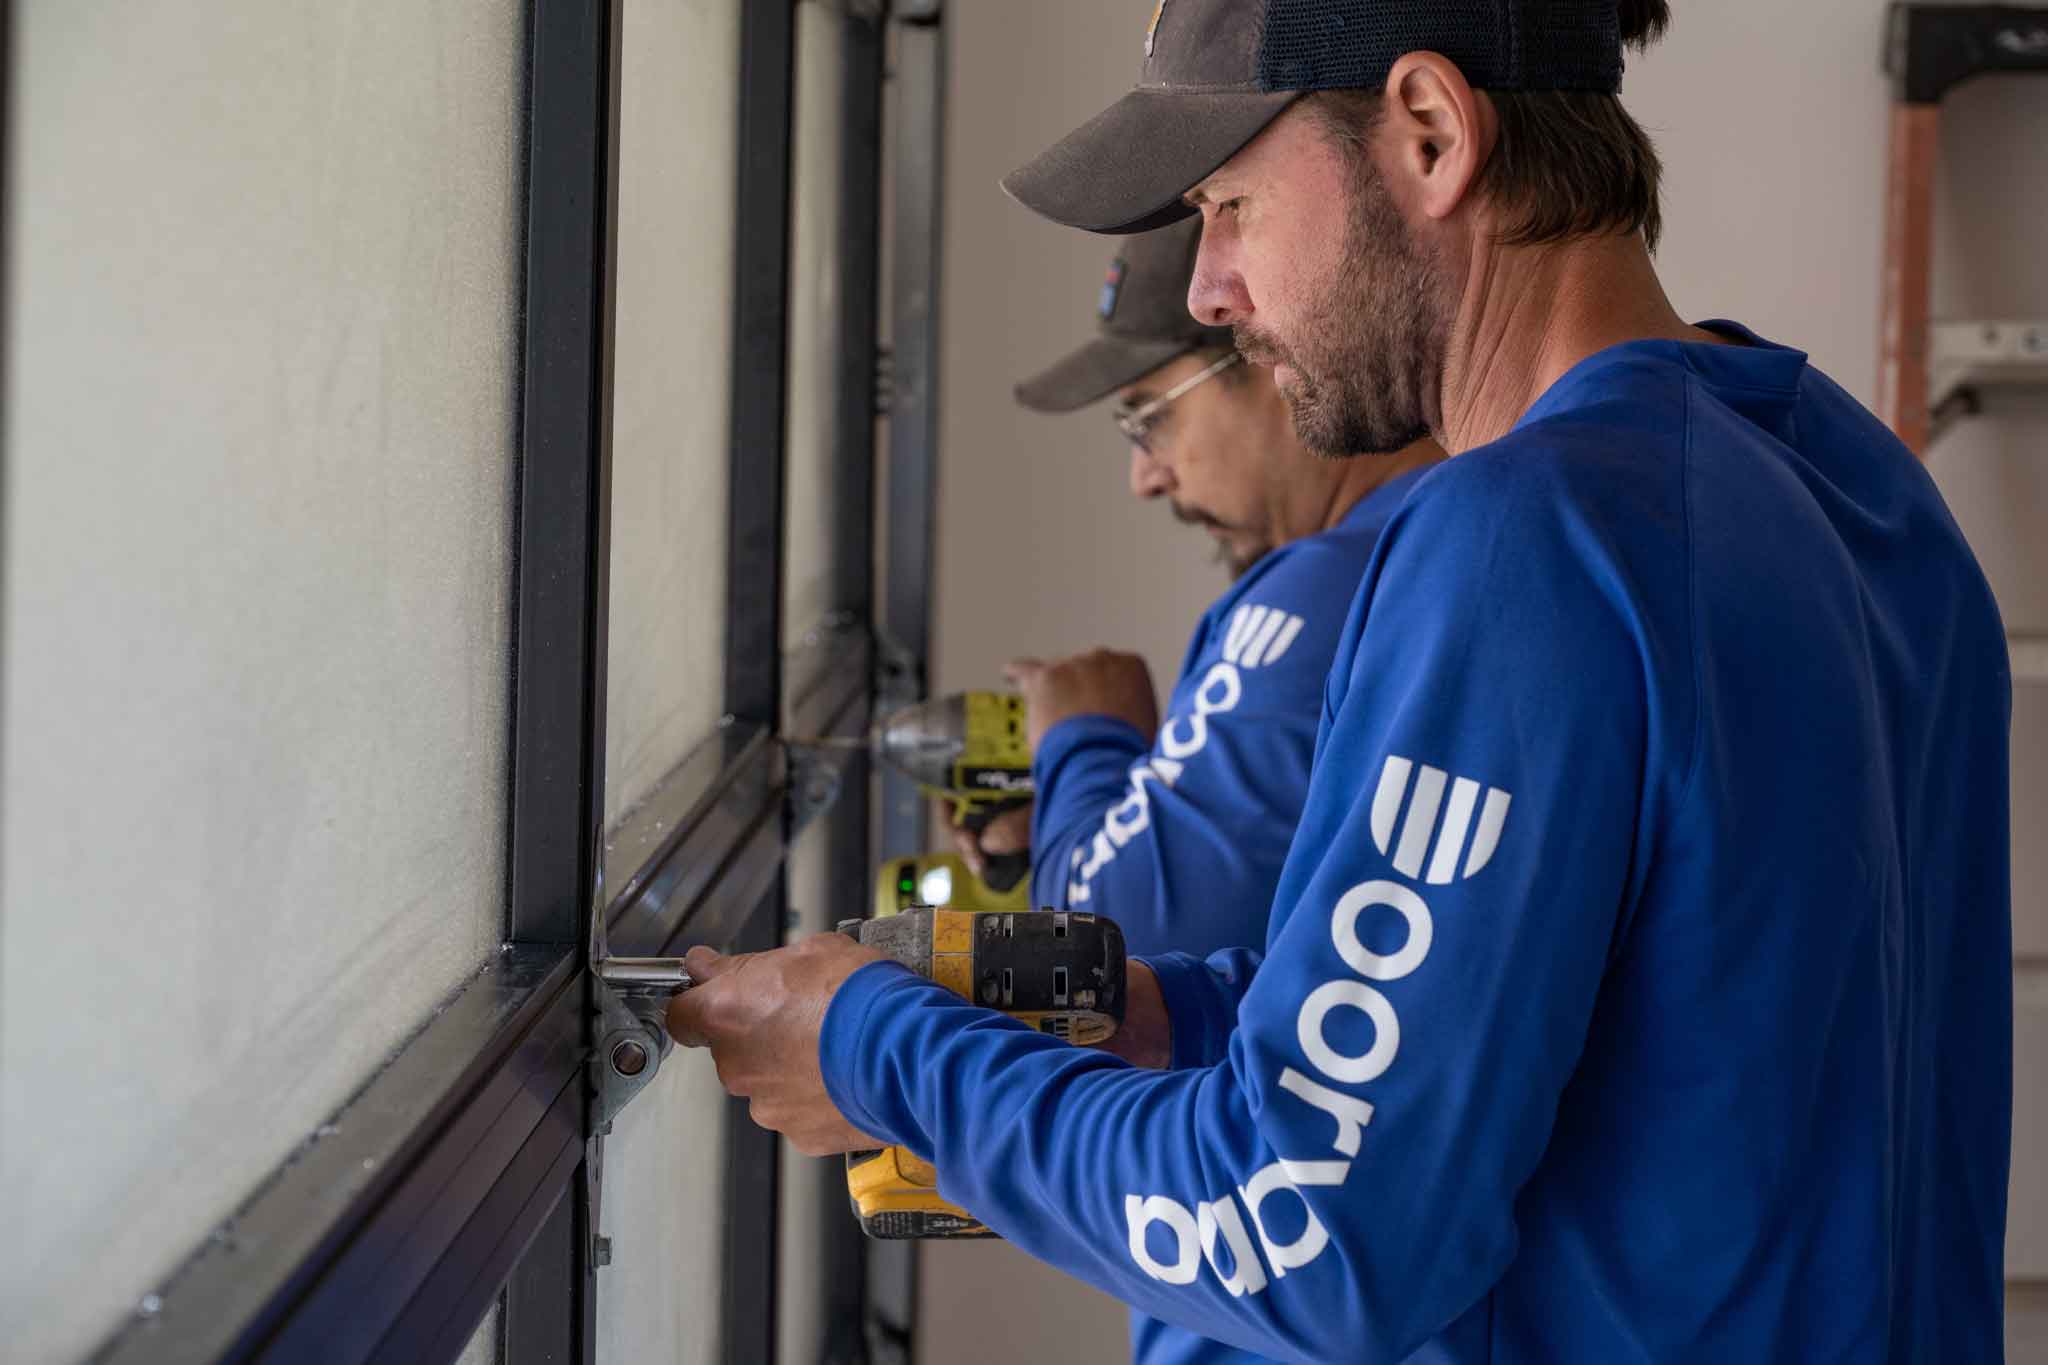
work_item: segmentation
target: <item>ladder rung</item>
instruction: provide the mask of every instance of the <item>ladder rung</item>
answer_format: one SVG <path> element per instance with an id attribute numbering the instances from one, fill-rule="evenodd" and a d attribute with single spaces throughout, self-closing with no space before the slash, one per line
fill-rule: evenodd
<path id="1" fill-rule="evenodd" d="M 1953 87 L 1975 76 L 1992 72 L 2048 72 L 2048 7 L 1895 3 L 1891 9 L 1886 68 L 1893 79 L 1896 100 L 1924 104 L 1938 103 Z"/>
<path id="2" fill-rule="evenodd" d="M 2048 391 L 2048 319 L 2026 321 L 1973 320 L 1936 323 L 1931 329 L 1929 353 L 1929 409 L 1939 412 L 1958 396 L 1990 390 L 2030 389 Z"/>

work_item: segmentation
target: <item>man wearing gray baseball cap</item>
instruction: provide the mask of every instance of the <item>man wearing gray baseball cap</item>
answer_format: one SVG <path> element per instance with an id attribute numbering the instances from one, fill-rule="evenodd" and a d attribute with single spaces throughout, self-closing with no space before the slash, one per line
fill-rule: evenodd
<path id="1" fill-rule="evenodd" d="M 1452 458 L 1420 479 L 1381 535 L 1329 678 L 1310 794 L 1273 905 L 1264 956 L 1159 957 L 1135 972 L 1119 1058 L 1060 1047 L 845 943 L 812 942 L 740 963 L 693 953 L 710 980 L 670 1012 L 678 1036 L 714 1047 L 725 1084 L 807 1151 L 901 1142 L 935 1163 L 944 1193 L 1016 1243 L 1158 1317 L 1263 1356 L 1300 1361 L 1996 1361 L 2012 1087 L 2007 653 L 1990 591 L 1927 474 L 1889 431 L 1797 353 L 1727 321 L 1690 326 L 1670 308 L 1653 267 L 1659 172 L 1652 144 L 1617 100 L 1624 48 L 1662 33 L 1664 0 L 1166 0 L 1155 14 L 1140 89 L 1008 181 L 1019 199 L 1075 225 L 1116 232 L 1202 213 L 1190 310 L 1275 367 L 1304 443 L 1335 458 L 1435 433 Z"/>
<path id="2" fill-rule="evenodd" d="M 1016 387 L 1017 400 L 1036 411 L 1067 414 L 1117 396 L 1113 416 L 1130 445 L 1129 485 L 1135 497 L 1167 500 L 1177 518 L 1211 533 L 1236 580 L 1198 621 L 1161 722 L 1149 668 L 1140 656 L 1102 648 L 1055 662 L 1014 660 L 1009 673 L 1027 700 L 1036 795 L 1022 837 L 999 821 L 980 837 L 1006 840 L 993 851 L 1029 851 L 1033 861 L 1032 906 L 1055 911 L 1096 911 L 1116 920 L 1129 952 L 1143 956 L 1263 949 L 1273 897 L 1307 793 L 1326 680 L 1353 600 L 1383 527 L 1442 451 L 1426 437 L 1398 454 L 1371 459 L 1322 459 L 1302 447 L 1270 368 L 1243 364 L 1228 329 L 1204 327 L 1186 309 L 1202 224 L 1193 218 L 1119 239 L 1099 296 L 1097 336 Z M 1255 1358 L 1134 1311 L 1130 1330 L 1133 1365 L 1216 1365 Z M 957 830 L 956 843 L 972 864 L 982 849 Z"/>

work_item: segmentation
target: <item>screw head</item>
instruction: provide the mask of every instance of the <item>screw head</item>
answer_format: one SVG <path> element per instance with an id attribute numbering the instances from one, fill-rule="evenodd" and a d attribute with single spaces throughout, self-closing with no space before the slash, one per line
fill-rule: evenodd
<path id="1" fill-rule="evenodd" d="M 638 1041 L 628 1040 L 617 1043 L 611 1054 L 611 1063 L 615 1071 L 622 1076 L 631 1077 L 637 1076 L 645 1070 L 650 1059 L 647 1048 Z"/>

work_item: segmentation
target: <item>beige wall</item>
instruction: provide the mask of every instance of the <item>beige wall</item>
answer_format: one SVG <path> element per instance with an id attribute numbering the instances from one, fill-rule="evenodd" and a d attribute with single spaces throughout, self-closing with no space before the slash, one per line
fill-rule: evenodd
<path id="1" fill-rule="evenodd" d="M 1200 532 L 1177 525 L 1162 508 L 1134 504 L 1127 493 L 1127 450 L 1102 409 L 1057 419 L 1026 412 L 1011 401 L 1011 386 L 1093 334 L 1096 299 L 1113 244 L 1039 221 L 998 189 L 998 178 L 1122 92 L 1137 74 L 1150 0 L 962 0 L 948 8 L 951 59 L 946 176 L 934 687 L 1000 686 L 1000 665 L 1015 653 L 1063 654 L 1101 644 L 1145 654 L 1162 697 L 1169 688 L 1194 622 L 1227 582 Z M 1126 1357 L 1122 1306 L 999 1243 L 924 1248 L 920 1319 L 925 1359 L 994 1365 L 1059 1360 L 1084 1365 Z"/>
<path id="2" fill-rule="evenodd" d="M 1011 386 L 1094 334 L 1096 300 L 1114 244 L 1047 224 L 1019 208 L 996 188 L 998 178 L 1125 89 L 1137 72 L 1150 0 L 966 0 L 949 8 L 952 61 L 947 154 L 935 678 L 941 688 L 999 684 L 1001 662 L 1016 653 L 1069 653 L 1099 644 L 1134 649 L 1150 658 L 1161 693 L 1167 690 L 1196 617 L 1227 583 L 1202 533 L 1177 526 L 1162 507 L 1137 507 L 1127 495 L 1127 450 L 1102 407 L 1061 419 L 1026 412 L 1011 401 Z"/>
<path id="3" fill-rule="evenodd" d="M 1008 400 L 1009 383 L 1084 335 L 1107 252 L 1103 243 L 1038 222 L 1001 196 L 994 179 L 1121 92 L 1137 71 L 1145 0 L 1034 0 L 1029 6 L 965 0 L 951 9 L 954 65 L 949 149 L 937 682 L 948 687 L 989 683 L 1006 654 L 1112 643 L 1143 650 L 1166 688 L 1190 626 L 1221 583 L 1193 536 L 1123 496 L 1121 448 L 1100 413 L 1061 421 L 1020 414 Z M 1878 68 L 1883 0 L 1729 0 L 1679 6 L 1671 40 L 1633 65 L 1625 99 L 1656 135 L 1668 161 L 1669 232 L 1660 265 L 1680 310 L 1692 316 L 1736 316 L 1772 338 L 1801 346 L 1859 398 L 1873 398 L 1887 88 Z M 1936 308 L 1955 316 L 2048 317 L 2048 267 L 2039 262 L 2039 226 L 2048 216 L 2038 131 L 2048 124 L 2048 81 L 1999 80 L 1965 89 L 1951 100 Z M 2011 1261 L 2015 1276 L 2048 1283 L 2048 1085 L 2048 858 L 2048 679 L 2017 685 L 2015 907 L 2021 952 L 2020 1129 L 2016 1142 Z M 1031 1269 L 1007 1247 L 927 1248 L 924 1322 L 930 1358 L 1000 1365 L 1058 1354 L 1075 1362 L 1122 1359 L 1121 1333 L 1104 1299 Z M 2032 416 L 1980 421 L 1938 449 L 1933 467 L 1993 580 L 2013 632 L 2048 637 L 2048 421 Z M 2025 1287 L 2014 1297 L 2013 1358 L 2048 1336 L 2048 1291 Z"/>

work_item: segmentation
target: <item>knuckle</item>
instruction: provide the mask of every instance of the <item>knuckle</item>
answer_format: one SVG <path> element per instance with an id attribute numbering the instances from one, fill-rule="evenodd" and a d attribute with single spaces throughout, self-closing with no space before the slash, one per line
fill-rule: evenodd
<path id="1" fill-rule="evenodd" d="M 708 1036 L 717 1039 L 733 1034 L 744 1025 L 748 1002 L 745 993 L 735 990 L 713 990 L 705 989 L 706 998 L 700 1004 L 699 1023 L 701 1030 Z"/>

